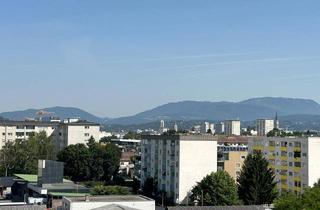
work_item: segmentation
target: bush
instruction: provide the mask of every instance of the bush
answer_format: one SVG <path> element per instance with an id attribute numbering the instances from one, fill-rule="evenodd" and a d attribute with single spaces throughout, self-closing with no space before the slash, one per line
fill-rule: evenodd
<path id="1" fill-rule="evenodd" d="M 98 185 L 94 187 L 91 192 L 92 195 L 127 195 L 132 194 L 128 191 L 130 190 L 126 187 L 120 186 L 114 185 L 116 186 L 108 186 Z"/>

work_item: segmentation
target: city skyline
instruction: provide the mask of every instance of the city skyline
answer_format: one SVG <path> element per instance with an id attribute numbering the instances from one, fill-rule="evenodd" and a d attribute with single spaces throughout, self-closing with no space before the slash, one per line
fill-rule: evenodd
<path id="1" fill-rule="evenodd" d="M 82 108 L 98 116 L 115 117 L 132 115 L 166 103 L 186 100 L 209 101 L 239 101 L 254 97 L 273 96 L 304 98 L 320 101 L 320 97 L 314 94 L 314 90 L 319 89 L 320 48 L 316 38 L 320 36 L 320 30 L 316 27 L 320 21 L 317 14 L 320 7 L 320 3 L 313 1 L 282 1 L 254 2 L 250 1 L 227 3 L 211 1 L 196 2 L 192 1 L 175 2 L 167 1 L 156 2 L 144 1 L 136 2 L 100 1 L 96 4 L 84 1 L 31 1 L 25 2 L 11 1 L 2 3 L 0 10 L 0 70 L 3 76 L 0 77 L 0 88 L 3 92 L 0 112 L 56 106 L 69 106 Z"/>

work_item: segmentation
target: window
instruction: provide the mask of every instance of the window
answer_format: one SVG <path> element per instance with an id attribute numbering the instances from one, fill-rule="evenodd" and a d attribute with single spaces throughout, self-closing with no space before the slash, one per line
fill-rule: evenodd
<path id="1" fill-rule="evenodd" d="M 89 133 L 85 133 L 84 136 L 88 137 L 90 134 Z"/>
<path id="2" fill-rule="evenodd" d="M 89 126 L 85 126 L 85 129 L 89 129 L 90 127 Z"/>
<path id="3" fill-rule="evenodd" d="M 307 153 L 302 153 L 303 158 L 304 157 L 307 157 Z"/>
<path id="4" fill-rule="evenodd" d="M 5 133 L 2 133 L 3 136 L 5 136 Z"/>
<path id="5" fill-rule="evenodd" d="M 241 160 L 242 158 L 243 160 L 247 157 L 245 156 L 241 156 Z"/>
<path id="6" fill-rule="evenodd" d="M 241 167 L 241 164 L 240 163 L 236 163 L 236 167 L 239 168 Z"/>
<path id="7" fill-rule="evenodd" d="M 299 142 L 294 142 L 294 146 L 297 147 L 301 147 L 301 143 Z"/>
<path id="8" fill-rule="evenodd" d="M 12 136 L 12 133 L 8 133 L 8 136 Z"/>
<path id="9" fill-rule="evenodd" d="M 293 163 L 291 162 L 289 162 L 289 166 L 292 167 L 293 165 Z"/>
<path id="10" fill-rule="evenodd" d="M 294 162 L 294 166 L 297 167 L 301 167 L 301 162 Z"/>

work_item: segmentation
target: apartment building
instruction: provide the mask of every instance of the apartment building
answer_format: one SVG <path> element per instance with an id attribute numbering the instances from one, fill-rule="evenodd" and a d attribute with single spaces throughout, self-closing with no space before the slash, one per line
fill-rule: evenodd
<path id="1" fill-rule="evenodd" d="M 241 126 L 240 120 L 228 120 L 224 121 L 225 136 L 226 135 L 241 135 L 241 130 L 240 126 Z"/>
<path id="2" fill-rule="evenodd" d="M 58 127 L 59 123 L 54 122 L 50 122 L 28 121 L 3 121 L 1 122 L 0 123 L 0 148 L 8 141 L 13 141 L 17 139 L 20 139 L 24 140 L 28 139 L 31 133 L 38 133 L 42 131 L 46 132 L 48 136 L 51 136 L 53 133 Z"/>
<path id="3" fill-rule="evenodd" d="M 188 194 L 194 185 L 207 175 L 217 170 L 217 137 L 210 135 L 187 135 L 155 135 L 143 136 L 141 144 L 141 181 L 142 187 L 147 178 L 151 177 L 155 179 L 158 185 L 158 190 L 166 192 L 166 196 L 174 202 L 180 204 L 186 203 Z"/>
<path id="4" fill-rule="evenodd" d="M 275 121 L 272 119 L 260 119 L 256 120 L 256 127 L 257 135 L 260 136 L 265 136 L 271 131 L 274 129 Z"/>
<path id="5" fill-rule="evenodd" d="M 66 121 L 61 123 L 59 122 L 30 121 L 29 121 L 4 121 L 0 123 L 0 149 L 7 141 L 13 141 L 17 139 L 27 140 L 31 133 L 38 133 L 42 131 L 45 131 L 47 135 L 53 138 L 56 148 L 60 150 L 71 144 L 84 143 L 92 136 L 95 140 L 99 140 L 100 134 L 100 126 L 99 124 L 83 121 Z"/>
<path id="6" fill-rule="evenodd" d="M 218 170 L 223 170 L 227 172 L 230 176 L 236 180 L 239 175 L 245 159 L 248 153 L 248 142 L 246 138 L 239 136 L 219 136 L 218 141 Z"/>
<path id="7" fill-rule="evenodd" d="M 56 147 L 59 151 L 66 147 L 70 145 L 77 144 L 79 143 L 86 144 L 88 139 L 92 137 L 97 141 L 99 141 L 100 135 L 100 125 L 96 123 L 93 123 L 85 121 L 79 121 L 75 122 L 64 122 L 59 124 L 58 129 L 55 130 L 54 134 L 54 139 Z"/>
<path id="8" fill-rule="evenodd" d="M 270 168 L 274 169 L 276 177 L 276 181 L 278 182 L 277 186 L 280 192 L 287 191 L 292 191 L 297 193 L 301 193 L 305 187 L 311 186 L 319 180 L 320 176 L 320 152 L 320 137 L 306 137 L 288 138 L 274 137 L 270 138 L 266 137 L 253 137 L 249 139 L 249 152 L 252 153 L 261 152 L 268 161 Z"/>

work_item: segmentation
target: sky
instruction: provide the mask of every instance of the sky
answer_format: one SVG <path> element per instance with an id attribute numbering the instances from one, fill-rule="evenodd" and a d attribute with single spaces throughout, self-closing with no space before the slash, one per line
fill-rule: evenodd
<path id="1" fill-rule="evenodd" d="M 131 115 L 166 103 L 187 100 L 210 101 L 239 101 L 253 97 L 270 96 L 292 97 L 313 99 L 320 102 L 320 0 L 270 0 L 266 1 L 248 0 L 225 0 L 221 1 L 213 0 L 70 0 L 1 0 L 0 5 L 0 87 L 1 94 L 0 112 L 34 108 L 41 108 L 55 106 L 66 106 L 79 107 L 96 115 L 106 117 L 115 117 Z"/>

